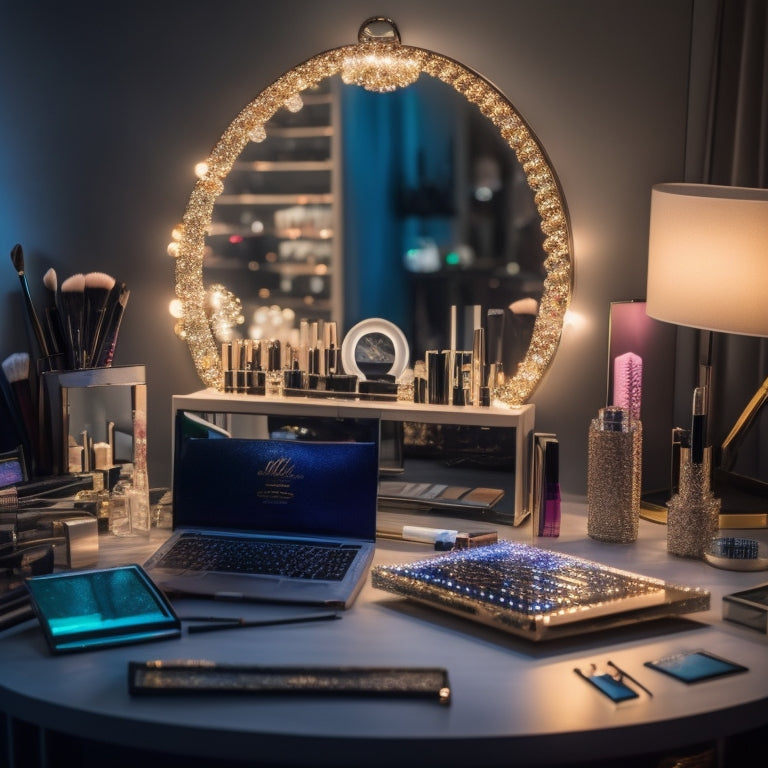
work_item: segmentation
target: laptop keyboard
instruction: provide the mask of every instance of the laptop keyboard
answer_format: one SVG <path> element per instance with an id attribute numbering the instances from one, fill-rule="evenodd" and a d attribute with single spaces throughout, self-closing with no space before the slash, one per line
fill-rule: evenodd
<path id="1" fill-rule="evenodd" d="M 353 545 L 329 545 L 289 542 L 278 540 L 252 540 L 235 537 L 188 534 L 180 537 L 169 551 L 162 556 L 156 567 L 230 573 L 257 574 L 309 580 L 341 581 L 352 563 L 359 548 Z"/>

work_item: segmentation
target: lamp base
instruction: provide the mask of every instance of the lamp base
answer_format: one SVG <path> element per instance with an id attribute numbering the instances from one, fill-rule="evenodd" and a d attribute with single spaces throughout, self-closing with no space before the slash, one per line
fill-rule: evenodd
<path id="1" fill-rule="evenodd" d="M 721 470 L 715 469 L 713 475 L 713 493 L 723 501 L 719 518 L 721 529 L 755 529 L 768 528 L 768 484 L 761 481 Z M 645 493 L 641 500 L 640 518 L 665 525 L 667 521 L 667 505 L 670 495 L 668 490 Z"/>

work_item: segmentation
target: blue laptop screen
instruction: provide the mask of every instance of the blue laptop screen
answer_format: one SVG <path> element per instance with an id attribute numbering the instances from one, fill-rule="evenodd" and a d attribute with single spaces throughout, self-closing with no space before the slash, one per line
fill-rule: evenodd
<path id="1" fill-rule="evenodd" d="M 174 527 L 192 527 L 331 537 L 345 537 L 375 540 L 378 479 L 378 442 L 305 441 L 288 439 L 260 439 L 187 437 L 177 443 L 174 467 Z"/>

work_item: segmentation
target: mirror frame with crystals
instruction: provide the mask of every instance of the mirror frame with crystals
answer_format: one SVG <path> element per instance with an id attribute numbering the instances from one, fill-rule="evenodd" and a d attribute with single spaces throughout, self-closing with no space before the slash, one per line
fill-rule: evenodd
<path id="1" fill-rule="evenodd" d="M 280 109 L 295 102 L 303 91 L 338 73 L 345 83 L 352 83 L 373 92 L 387 92 L 413 84 L 422 73 L 446 83 L 476 107 L 492 123 L 517 157 L 533 194 L 545 238 L 543 243 L 545 279 L 530 343 L 515 372 L 497 383 L 492 396 L 495 402 L 509 407 L 527 402 L 550 363 L 557 348 L 572 289 L 571 233 L 564 198 L 557 178 L 538 139 L 507 98 L 485 78 L 455 60 L 425 49 L 403 45 L 393 20 L 375 16 L 361 25 L 357 45 L 344 46 L 318 54 L 284 74 L 252 100 L 226 129 L 200 170 L 181 223 L 174 230 L 169 252 L 176 260 L 176 292 L 179 308 L 175 332 L 187 341 L 197 373 L 206 388 L 223 389 L 221 357 L 206 308 L 207 294 L 203 279 L 204 242 L 211 223 L 214 205 L 224 189 L 224 181 L 248 142 L 262 140 L 267 122 Z"/>

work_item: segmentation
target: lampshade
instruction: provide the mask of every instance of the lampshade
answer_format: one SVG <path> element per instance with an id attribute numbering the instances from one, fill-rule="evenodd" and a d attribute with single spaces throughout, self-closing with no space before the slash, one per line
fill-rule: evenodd
<path id="1" fill-rule="evenodd" d="M 760 189 L 699 184 L 671 183 L 652 187 L 646 311 L 650 316 L 663 321 L 705 330 L 757 336 L 768 336 L 768 189 Z"/>

